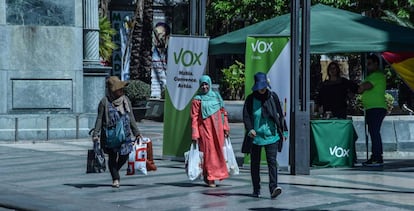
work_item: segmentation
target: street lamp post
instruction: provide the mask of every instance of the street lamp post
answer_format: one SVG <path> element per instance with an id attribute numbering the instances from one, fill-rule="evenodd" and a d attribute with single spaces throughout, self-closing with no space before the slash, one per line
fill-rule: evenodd
<path id="1" fill-rule="evenodd" d="M 204 0 L 190 0 L 190 35 L 197 35 L 201 36 L 205 35 L 205 31 L 206 13 L 206 1 Z"/>

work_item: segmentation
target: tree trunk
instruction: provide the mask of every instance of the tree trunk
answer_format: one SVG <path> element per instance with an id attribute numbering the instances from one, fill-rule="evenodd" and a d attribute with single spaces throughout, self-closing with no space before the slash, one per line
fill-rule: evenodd
<path id="1" fill-rule="evenodd" d="M 99 13 L 101 16 L 108 17 L 109 20 L 109 5 L 111 1 L 112 0 L 99 0 Z"/>
<path id="2" fill-rule="evenodd" d="M 153 10 L 152 8 L 153 4 L 153 0 L 137 0 L 136 10 L 134 16 L 134 27 L 132 33 L 132 47 L 131 52 L 130 75 L 130 79 L 135 80 L 140 80 L 145 82 L 149 84 L 151 80 L 152 54 L 151 55 L 152 41 L 152 30 Z"/>

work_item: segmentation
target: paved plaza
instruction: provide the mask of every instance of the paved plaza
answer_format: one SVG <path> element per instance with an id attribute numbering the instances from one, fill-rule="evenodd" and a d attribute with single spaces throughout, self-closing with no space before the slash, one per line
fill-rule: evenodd
<path id="1" fill-rule="evenodd" d="M 254 198 L 250 196 L 252 191 L 249 168 L 241 167 L 240 174 L 218 183 L 218 188 L 207 188 L 202 181 L 189 181 L 186 176 L 183 162 L 162 159 L 162 123 L 145 120 L 139 124 L 144 135 L 152 137 L 158 170 L 147 175 L 125 176 L 126 166 L 121 170 L 121 186 L 118 190 L 111 187 L 111 178 L 109 172 L 97 174 L 85 174 L 87 149 L 91 148 L 90 139 L 40 141 L 0 142 L 0 191 L 0 210 L 108 210 L 158 210 L 414 210 L 414 156 L 410 153 L 387 153 L 385 157 L 385 166 L 381 168 L 369 168 L 365 167 L 312 169 L 310 175 L 293 176 L 281 171 L 279 177 L 279 182 L 284 192 L 277 198 L 271 201 L 267 186 L 268 181 L 266 168 L 262 170 L 262 198 Z M 241 158 L 240 150 L 243 127 L 241 123 L 231 123 L 232 130 L 231 134 L 236 155 Z M 364 158 L 363 153 L 358 153 L 360 159 Z"/>

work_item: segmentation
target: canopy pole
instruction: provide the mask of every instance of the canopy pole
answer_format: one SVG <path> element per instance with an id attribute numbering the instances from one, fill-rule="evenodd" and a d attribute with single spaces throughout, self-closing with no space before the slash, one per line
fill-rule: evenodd
<path id="1" fill-rule="evenodd" d="M 291 73 L 292 95 L 290 135 L 290 173 L 293 175 L 310 175 L 310 114 L 309 107 L 310 95 L 310 35 L 310 0 L 292 0 L 291 25 Z M 302 12 L 302 29 L 300 34 L 299 28 L 300 14 L 300 7 Z M 299 45 L 300 38 L 302 46 Z"/>

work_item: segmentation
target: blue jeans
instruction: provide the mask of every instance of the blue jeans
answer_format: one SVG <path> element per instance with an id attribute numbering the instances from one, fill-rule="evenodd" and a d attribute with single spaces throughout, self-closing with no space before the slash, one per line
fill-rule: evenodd
<path id="1" fill-rule="evenodd" d="M 382 161 L 383 149 L 381 136 L 380 131 L 383 120 L 386 116 L 387 110 L 383 108 L 372 108 L 374 109 L 370 109 L 366 110 L 366 122 L 368 126 L 368 130 L 371 138 L 372 146 L 371 150 L 372 154 L 371 158 L 376 161 Z"/>
<path id="2" fill-rule="evenodd" d="M 251 155 L 251 176 L 254 192 L 256 192 L 260 191 L 260 171 L 261 151 L 262 147 L 266 148 L 265 149 L 266 155 L 269 174 L 269 189 L 271 193 L 277 186 L 277 163 L 276 159 L 277 153 L 277 142 L 272 144 L 262 146 L 254 144 L 252 144 Z"/>

